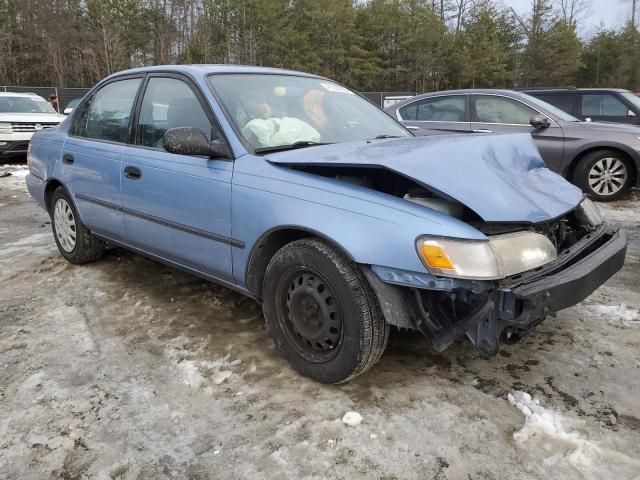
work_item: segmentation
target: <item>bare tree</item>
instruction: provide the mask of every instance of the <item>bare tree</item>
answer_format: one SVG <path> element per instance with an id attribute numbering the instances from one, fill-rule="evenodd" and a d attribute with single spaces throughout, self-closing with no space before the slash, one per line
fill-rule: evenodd
<path id="1" fill-rule="evenodd" d="M 591 0 L 557 0 L 557 5 L 559 9 L 562 20 L 566 23 L 576 28 L 580 22 L 584 20 L 590 13 L 591 9 Z"/>

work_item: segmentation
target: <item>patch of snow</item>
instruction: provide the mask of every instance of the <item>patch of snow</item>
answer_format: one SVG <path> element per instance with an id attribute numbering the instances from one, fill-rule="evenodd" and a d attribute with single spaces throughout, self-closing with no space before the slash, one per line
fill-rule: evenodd
<path id="1" fill-rule="evenodd" d="M 16 170 L 11 172 L 12 176 L 15 177 L 22 178 L 26 177 L 26 175 L 30 173 L 28 169 L 23 169 L 19 170 Z"/>
<path id="2" fill-rule="evenodd" d="M 215 374 L 212 376 L 212 380 L 216 385 L 220 385 L 221 384 L 226 380 L 231 377 L 232 373 L 231 371 L 226 370 L 224 371 L 220 371 Z"/>
<path id="3" fill-rule="evenodd" d="M 606 318 L 609 323 L 612 324 L 621 323 L 624 327 L 640 326 L 640 309 L 629 307 L 623 303 L 619 305 L 605 305 L 601 304 L 589 305 L 584 308 L 592 315 Z"/>
<path id="4" fill-rule="evenodd" d="M 510 404 L 522 412 L 525 418 L 525 424 L 512 435 L 516 444 L 527 453 L 531 461 L 539 467 L 559 469 L 578 472 L 589 478 L 612 478 L 616 475 L 624 475 L 637 470 L 640 466 L 640 461 L 631 458 L 620 452 L 601 447 L 596 443 L 585 438 L 577 431 L 571 431 L 569 427 L 571 419 L 541 405 L 539 400 L 532 397 L 529 393 L 521 391 L 515 391 L 508 394 L 507 398 Z"/>
<path id="5" fill-rule="evenodd" d="M 362 421 L 362 417 L 358 412 L 352 411 L 348 411 L 350 412 L 345 413 L 343 417 L 342 418 L 342 422 L 347 425 L 353 427 L 360 425 Z"/>

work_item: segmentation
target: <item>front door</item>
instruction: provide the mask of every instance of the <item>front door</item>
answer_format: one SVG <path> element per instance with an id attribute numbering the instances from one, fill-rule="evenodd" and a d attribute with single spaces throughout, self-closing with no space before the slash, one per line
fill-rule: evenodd
<path id="1" fill-rule="evenodd" d="M 551 126 L 544 128 L 535 128 L 529 123 L 532 117 L 540 114 L 538 111 L 518 100 L 500 95 L 490 94 L 473 94 L 471 98 L 471 133 L 529 133 L 533 138 L 543 159 L 549 168 L 555 171 L 559 171 L 561 167 L 564 153 L 564 137 L 562 129 L 554 120 L 550 118 Z"/>
<path id="2" fill-rule="evenodd" d="M 444 95 L 420 99 L 399 108 L 397 114 L 400 120 L 418 136 L 463 133 L 468 133 L 470 129 L 467 104 L 468 95 L 462 94 Z"/>
<path id="3" fill-rule="evenodd" d="M 127 240 L 132 246 L 226 281 L 232 281 L 231 262 L 231 250 L 234 243 L 231 238 L 231 181 L 233 162 L 229 160 L 172 154 L 165 151 L 163 145 L 163 135 L 168 128 L 193 127 L 201 129 L 211 139 L 214 123 L 212 114 L 195 86 L 183 78 L 172 76 L 150 75 L 139 110 L 134 145 L 125 148 L 121 172 L 123 210 Z"/>
<path id="4" fill-rule="evenodd" d="M 129 141 L 131 130 L 130 122 L 137 93 L 143 79 L 139 77 L 120 79 L 108 83 L 95 92 L 80 108 L 75 115 L 69 136 L 62 149 L 62 177 L 73 197 L 83 222 L 95 233 L 119 240 L 124 239 L 124 228 L 121 207 L 121 168 L 122 156 L 125 146 Z"/>

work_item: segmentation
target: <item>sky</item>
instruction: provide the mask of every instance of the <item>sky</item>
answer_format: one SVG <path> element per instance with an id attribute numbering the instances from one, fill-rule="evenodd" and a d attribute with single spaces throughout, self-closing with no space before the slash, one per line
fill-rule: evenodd
<path id="1" fill-rule="evenodd" d="M 579 28 L 579 35 L 587 37 L 593 36 L 602 22 L 608 28 L 621 27 L 630 16 L 631 8 L 631 0 L 591 0 L 591 6 L 588 13 Z M 531 10 L 531 0 L 503 0 L 504 4 L 513 8 L 519 14 L 525 14 Z M 557 2 L 552 3 L 557 4 Z"/>

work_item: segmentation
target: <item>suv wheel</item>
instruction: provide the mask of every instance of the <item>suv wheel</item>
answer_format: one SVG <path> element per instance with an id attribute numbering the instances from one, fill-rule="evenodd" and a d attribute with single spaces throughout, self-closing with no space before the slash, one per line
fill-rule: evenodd
<path id="1" fill-rule="evenodd" d="M 58 248 L 62 256 L 72 264 L 82 264 L 97 260 L 102 257 L 105 247 L 105 242 L 93 236 L 80 220 L 76 208 L 66 192 L 62 187 L 58 187 L 52 195 L 50 205 L 50 216 L 54 237 Z"/>
<path id="2" fill-rule="evenodd" d="M 389 333 L 389 327 L 381 313 L 375 296 L 359 267 L 344 256 L 334 248 L 317 239 L 302 239 L 286 245 L 275 254 L 268 265 L 265 277 L 263 310 L 269 331 L 282 355 L 301 374 L 323 383 L 339 383 L 355 377 L 365 372 L 377 362 L 385 349 Z"/>
<path id="3" fill-rule="evenodd" d="M 574 182 L 595 199 L 601 201 L 610 201 L 619 198 L 624 192 L 630 188 L 632 179 L 631 171 L 627 159 L 618 152 L 610 150 L 600 150 L 586 155 L 580 162 L 577 167 L 574 174 Z"/>

